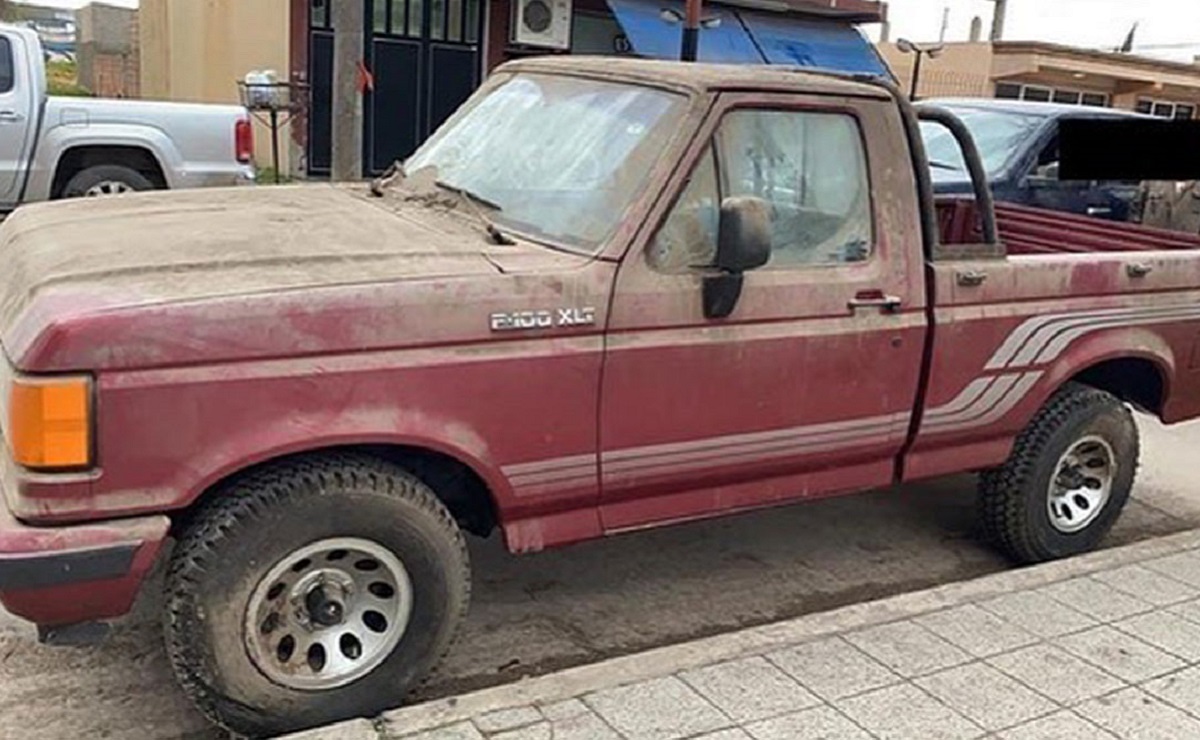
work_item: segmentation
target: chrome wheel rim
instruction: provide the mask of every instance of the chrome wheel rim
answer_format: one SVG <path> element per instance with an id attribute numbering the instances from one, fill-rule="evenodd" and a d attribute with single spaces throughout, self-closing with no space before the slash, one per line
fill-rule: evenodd
<path id="1" fill-rule="evenodd" d="M 255 587 L 247 606 L 244 628 L 246 646 L 253 664 L 269 679 L 287 688 L 312 691 L 341 687 L 362 678 L 386 660 L 404 635 L 411 615 L 413 598 L 410 576 L 400 560 L 376 542 L 357 538 L 331 538 L 300 548 L 279 561 Z"/>
<path id="2" fill-rule="evenodd" d="M 1116 456 L 1108 442 L 1098 436 L 1088 436 L 1075 442 L 1060 458 L 1049 486 L 1048 511 L 1051 524 L 1058 531 L 1069 534 L 1077 532 L 1089 526 L 1102 512 L 1110 497 L 1117 470 Z"/>
<path id="3" fill-rule="evenodd" d="M 135 191 L 124 181 L 106 180 L 98 183 L 88 188 L 85 192 L 85 197 L 91 197 L 123 194 Z"/>

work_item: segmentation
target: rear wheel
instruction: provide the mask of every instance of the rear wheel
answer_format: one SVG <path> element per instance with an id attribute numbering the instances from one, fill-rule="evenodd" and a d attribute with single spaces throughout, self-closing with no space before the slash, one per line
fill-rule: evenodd
<path id="1" fill-rule="evenodd" d="M 1073 382 L 1053 396 L 1018 437 L 1009 459 L 1001 466 L 980 475 L 980 503 L 983 526 L 990 539 L 1017 562 L 1032 563 L 1078 554 L 1093 549 L 1112 527 L 1129 498 L 1139 457 L 1139 440 L 1136 426 L 1128 408 L 1112 394 Z"/>
<path id="2" fill-rule="evenodd" d="M 337 455 L 279 463 L 251 474 L 223 489 L 201 510 L 181 538 L 168 571 L 165 622 L 166 643 L 175 672 L 185 690 L 208 717 L 235 732 L 252 736 L 277 734 L 351 717 L 368 716 L 396 705 L 445 652 L 470 600 L 466 545 L 452 517 L 430 489 L 405 470 L 370 457 Z"/>
<path id="3" fill-rule="evenodd" d="M 153 190 L 155 187 L 152 181 L 138 171 L 124 165 L 96 165 L 84 169 L 72 176 L 63 189 L 63 198 L 88 197 L 96 197 L 125 194 L 137 191 Z"/>

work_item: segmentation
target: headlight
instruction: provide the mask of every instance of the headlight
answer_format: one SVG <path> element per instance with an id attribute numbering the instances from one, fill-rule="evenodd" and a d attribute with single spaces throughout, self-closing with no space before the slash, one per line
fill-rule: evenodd
<path id="1" fill-rule="evenodd" d="M 15 461 L 25 468 L 36 470 L 78 469 L 92 465 L 92 382 L 88 376 L 68 376 L 36 377 L 11 375 L 0 389 L 3 393 L 3 431 Z"/>

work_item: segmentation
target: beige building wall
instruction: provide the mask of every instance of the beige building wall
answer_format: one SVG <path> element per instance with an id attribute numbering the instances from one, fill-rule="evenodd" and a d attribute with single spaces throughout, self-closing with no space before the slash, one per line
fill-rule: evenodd
<path id="1" fill-rule="evenodd" d="M 1034 86 L 1046 89 L 1106 95 L 1112 107 L 1133 110 L 1144 100 L 1193 105 L 1200 111 L 1200 65 L 1161 61 L 1137 56 L 1094 51 L 1038 42 L 948 43 L 938 59 L 924 58 L 919 83 L 918 97 L 994 97 L 997 83 Z M 905 91 L 910 90 L 915 55 L 902 53 L 894 43 L 882 43 L 877 47 Z"/>
<path id="2" fill-rule="evenodd" d="M 927 56 L 923 59 L 918 92 L 918 97 L 991 97 L 994 86 L 992 80 L 993 55 L 990 43 L 947 43 L 943 51 L 935 60 Z M 883 43 L 878 46 L 880 53 L 897 78 L 902 90 L 909 91 L 911 84 L 915 59 L 914 55 L 900 52 L 894 43 Z"/>
<path id="3" fill-rule="evenodd" d="M 276 70 L 281 80 L 287 80 L 289 67 L 289 3 L 284 0 L 141 0 L 139 10 L 141 49 L 141 83 L 143 97 L 150 99 L 218 103 L 239 103 L 238 81 L 252 70 Z M 271 165 L 269 127 L 256 121 L 256 158 L 259 168 Z M 282 171 L 288 170 L 290 132 L 285 125 L 280 132 Z"/>

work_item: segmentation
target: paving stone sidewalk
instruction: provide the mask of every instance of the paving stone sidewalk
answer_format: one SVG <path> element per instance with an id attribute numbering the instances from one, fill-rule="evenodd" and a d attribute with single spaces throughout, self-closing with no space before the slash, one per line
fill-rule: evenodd
<path id="1" fill-rule="evenodd" d="M 293 736 L 294 740 L 643 740 L 927 740 L 989 737 L 1007 740 L 1200 739 L 1200 530 L 1062 561 L 1026 568 L 624 657 L 474 693 L 389 712 L 374 721 L 360 720 Z"/>

